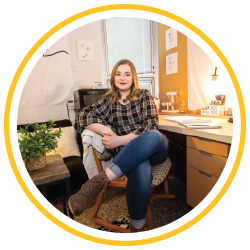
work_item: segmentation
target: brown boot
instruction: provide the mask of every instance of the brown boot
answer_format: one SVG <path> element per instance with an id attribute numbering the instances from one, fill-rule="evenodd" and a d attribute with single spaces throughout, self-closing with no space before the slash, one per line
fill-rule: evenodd
<path id="1" fill-rule="evenodd" d="M 89 180 L 84 184 L 82 186 L 80 190 L 75 194 L 70 197 L 68 201 L 69 207 L 73 215 L 76 216 L 80 215 L 87 207 L 95 195 L 99 194 L 102 189 L 106 190 L 107 185 L 110 184 L 110 181 L 105 172 L 106 171 L 104 171 L 99 174 L 94 176 L 93 178 Z"/>
<path id="2" fill-rule="evenodd" d="M 131 225 L 130 229 L 132 234 L 133 233 L 134 233 L 146 231 L 146 225 L 144 224 L 142 228 L 138 229 L 135 228 Z"/>

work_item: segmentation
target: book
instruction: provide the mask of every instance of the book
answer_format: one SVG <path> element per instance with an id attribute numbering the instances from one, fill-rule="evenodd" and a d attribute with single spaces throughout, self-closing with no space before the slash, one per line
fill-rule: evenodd
<path id="1" fill-rule="evenodd" d="M 207 119 L 205 119 L 189 116 L 176 116 L 174 117 L 164 117 L 163 120 L 172 121 L 170 122 L 175 122 L 190 129 L 213 129 L 222 128 L 222 126 L 214 124 L 211 120 Z"/>

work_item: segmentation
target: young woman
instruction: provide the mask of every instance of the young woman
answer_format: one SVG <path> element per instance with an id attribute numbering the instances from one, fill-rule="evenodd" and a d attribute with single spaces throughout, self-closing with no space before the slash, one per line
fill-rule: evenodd
<path id="1" fill-rule="evenodd" d="M 113 68 L 110 81 L 111 85 L 110 91 L 103 96 L 101 100 L 83 109 L 76 119 L 77 131 L 82 133 L 83 127 L 104 136 L 102 139 L 104 145 L 109 149 L 113 151 L 113 157 L 112 164 L 101 173 L 95 176 L 84 184 L 79 192 L 69 198 L 69 206 L 72 213 L 76 216 L 81 214 L 88 205 L 94 196 L 114 180 L 126 174 L 128 178 L 126 190 L 126 197 L 130 219 L 131 228 L 131 232 L 137 232 L 145 230 L 145 219 L 149 203 L 150 197 L 152 174 L 151 166 L 157 165 L 164 162 L 167 158 L 169 145 L 167 138 L 158 131 L 159 127 L 159 120 L 156 107 L 153 98 L 148 90 L 143 89 L 139 89 L 137 76 L 135 67 L 131 61 L 123 59 L 119 61 Z M 111 129 L 106 126 L 110 125 Z"/>

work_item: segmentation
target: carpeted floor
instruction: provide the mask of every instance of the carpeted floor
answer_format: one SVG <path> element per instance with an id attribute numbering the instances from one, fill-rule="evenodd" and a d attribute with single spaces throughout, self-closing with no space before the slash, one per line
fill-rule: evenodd
<path id="1" fill-rule="evenodd" d="M 188 213 L 192 208 L 186 204 L 186 184 L 180 181 L 172 176 L 169 176 L 168 179 L 169 187 L 169 191 L 171 194 L 175 194 L 176 198 L 174 199 L 163 199 L 152 197 L 150 200 L 150 204 L 152 225 L 153 229 L 166 225 L 178 219 Z M 125 193 L 125 189 L 114 187 L 109 187 L 98 212 L 98 216 L 110 222 L 111 223 L 120 219 L 126 218 L 128 215 Z M 96 224 L 92 221 L 90 219 L 97 196 L 80 216 L 75 217 L 75 221 L 90 227 L 98 229 L 101 225 Z M 49 200 L 56 208 L 63 212 L 62 198 L 57 198 Z M 163 193 L 163 185 L 159 185 L 157 188 L 157 193 Z"/>

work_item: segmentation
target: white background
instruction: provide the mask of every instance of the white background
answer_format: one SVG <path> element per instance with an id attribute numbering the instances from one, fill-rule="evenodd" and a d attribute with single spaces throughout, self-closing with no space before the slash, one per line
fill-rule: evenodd
<path id="1" fill-rule="evenodd" d="M 1 55 L 0 59 L 1 79 L 1 98 L 2 118 L 9 88 L 15 73 L 24 57 L 35 43 L 50 29 L 67 18 L 84 10 L 103 5 L 115 3 L 111 1 L 49 1 L 45 0 L 40 3 L 32 1 L 6 1 L 0 4 L 1 32 Z M 193 24 L 205 33 L 221 50 L 231 65 L 239 81 L 247 110 L 249 106 L 248 88 L 249 82 L 249 61 L 250 55 L 248 26 L 250 19 L 248 13 L 247 1 L 238 0 L 236 6 L 235 1 L 196 1 L 192 0 L 186 1 L 138 1 L 134 0 L 127 3 L 148 5 L 166 10 L 179 16 Z M 101 245 L 79 238 L 65 231 L 53 223 L 37 210 L 20 187 L 11 168 L 5 148 L 3 130 L 3 117 L 1 123 L 1 141 L 2 145 L 1 158 L 1 213 L 0 217 L 1 233 L 0 245 L 4 249 L 13 249 L 20 247 L 27 249 L 69 249 L 93 247 L 101 247 L 109 250 L 111 246 Z M 245 249 L 249 248 L 249 232 L 248 227 L 250 222 L 249 209 L 249 181 L 250 171 L 248 160 L 249 144 L 247 140 L 241 164 L 235 178 L 225 195 L 212 211 L 200 221 L 187 230 L 169 239 L 149 245 L 139 246 L 137 248 L 149 249 L 153 247 L 175 248 L 210 249 L 232 248 Z"/>

